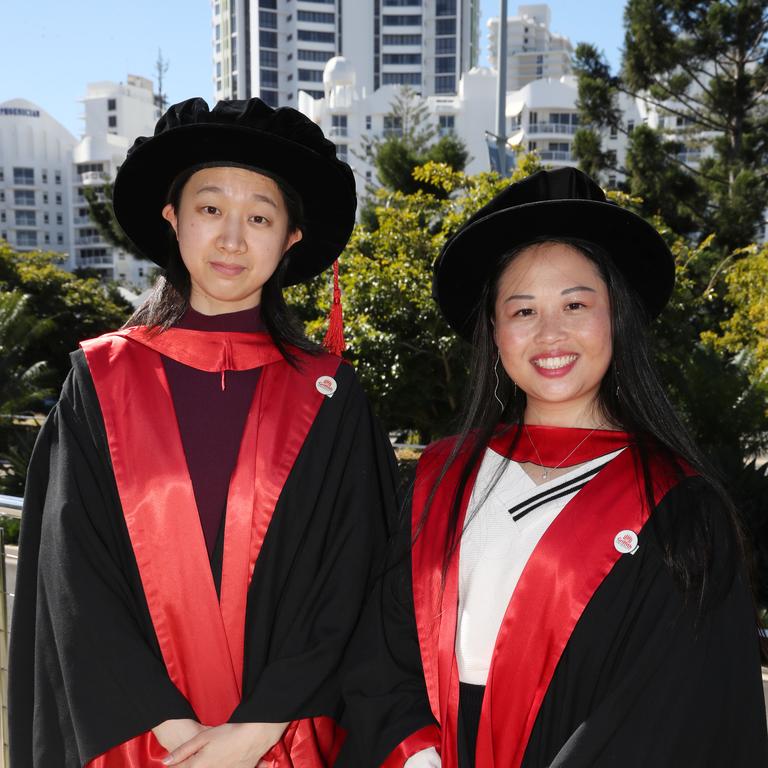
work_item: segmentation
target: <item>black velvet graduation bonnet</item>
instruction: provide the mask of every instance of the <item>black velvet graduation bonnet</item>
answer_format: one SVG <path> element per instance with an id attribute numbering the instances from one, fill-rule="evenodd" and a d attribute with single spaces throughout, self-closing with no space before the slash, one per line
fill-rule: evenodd
<path id="1" fill-rule="evenodd" d="M 674 259 L 665 241 L 652 225 L 637 215 L 607 200 L 601 188 L 586 174 L 572 167 L 539 171 L 505 189 L 470 218 L 443 247 L 434 267 L 433 294 L 450 326 L 465 338 L 471 338 L 484 287 L 503 255 L 524 243 L 547 238 L 569 237 L 591 242 L 606 250 L 631 287 L 637 292 L 650 318 L 656 317 L 667 303 L 673 290 L 675 273 Z"/>
<path id="2" fill-rule="evenodd" d="M 291 107 L 273 109 L 259 99 L 219 101 L 211 111 L 203 98 L 193 98 L 171 106 L 157 123 L 153 137 L 137 137 L 117 174 L 114 186 L 113 203 L 117 220 L 141 253 L 162 267 L 167 267 L 169 224 L 161 216 L 171 184 L 180 173 L 195 166 L 216 164 L 244 166 L 273 175 L 287 183 L 301 198 L 304 211 L 303 238 L 287 252 L 286 285 L 298 283 L 317 275 L 333 263 L 345 246 L 354 226 L 356 203 L 355 181 L 350 166 L 336 158 L 335 145 L 324 137 L 321 129 L 306 116 Z"/>

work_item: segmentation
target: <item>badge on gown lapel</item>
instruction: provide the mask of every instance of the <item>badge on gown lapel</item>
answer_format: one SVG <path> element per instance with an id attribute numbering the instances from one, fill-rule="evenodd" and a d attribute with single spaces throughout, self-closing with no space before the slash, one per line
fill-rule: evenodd
<path id="1" fill-rule="evenodd" d="M 614 545 L 617 551 L 623 554 L 627 553 L 634 555 L 639 548 L 638 537 L 636 533 L 631 530 L 622 530 L 615 536 Z"/>
<path id="2" fill-rule="evenodd" d="M 315 385 L 318 392 L 329 398 L 333 396 L 337 389 L 337 382 L 333 377 L 327 376 L 321 376 L 316 381 Z"/>

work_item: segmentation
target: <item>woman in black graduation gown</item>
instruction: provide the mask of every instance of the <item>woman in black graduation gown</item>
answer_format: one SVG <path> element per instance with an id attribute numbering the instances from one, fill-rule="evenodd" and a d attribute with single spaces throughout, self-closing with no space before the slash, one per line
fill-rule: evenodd
<path id="1" fill-rule="evenodd" d="M 733 508 L 672 409 L 652 369 L 644 328 L 668 301 L 674 282 L 674 260 L 660 235 L 645 221 L 608 201 L 593 180 L 573 168 L 540 172 L 506 189 L 470 219 L 447 244 L 435 266 L 435 296 L 450 326 L 473 343 L 472 381 L 462 434 L 429 446 L 418 465 L 408 521 L 384 579 L 378 584 L 353 646 L 346 685 L 348 738 L 337 766 L 397 768 L 463 768 L 754 767 L 767 765 L 768 751 L 756 622 Z"/>
<path id="2" fill-rule="evenodd" d="M 369 571 L 386 536 L 394 473 L 392 452 L 349 365 L 309 343 L 286 309 L 281 287 L 312 278 L 334 262 L 353 228 L 356 199 L 353 175 L 315 124 L 293 109 L 272 109 L 259 100 L 220 102 L 211 112 L 201 98 L 172 106 L 158 123 L 153 137 L 137 139 L 116 177 L 113 200 L 117 219 L 142 253 L 166 270 L 151 296 L 122 330 L 82 343 L 58 403 L 44 425 L 31 462 L 24 506 L 10 661 L 11 762 L 14 766 L 124 768 L 142 766 L 311 768 L 332 765 L 343 736 L 335 724 L 340 702 L 338 668 L 368 589 Z"/>

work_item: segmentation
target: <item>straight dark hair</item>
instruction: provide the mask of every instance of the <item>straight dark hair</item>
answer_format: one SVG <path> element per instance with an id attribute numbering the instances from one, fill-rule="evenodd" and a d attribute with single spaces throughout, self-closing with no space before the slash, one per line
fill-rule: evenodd
<path id="1" fill-rule="evenodd" d="M 433 485 L 416 528 L 415 538 L 419 535 L 431 510 L 437 490 L 451 467 L 460 459 L 463 464 L 451 505 L 444 548 L 443 571 L 444 576 L 464 530 L 482 501 L 469 511 L 464 528 L 459 530 L 462 502 L 470 478 L 482 459 L 491 437 L 504 424 L 516 430 L 513 445 L 520 437 L 527 397 L 512 381 L 501 366 L 497 366 L 499 379 L 496 384 L 495 364 L 497 352 L 492 323 L 500 278 L 511 262 L 529 247 L 545 243 L 556 243 L 572 247 L 593 263 L 607 286 L 611 309 L 612 359 L 598 392 L 596 404 L 602 416 L 612 425 L 630 433 L 646 493 L 652 510 L 657 508 L 649 459 L 650 451 L 661 451 L 682 478 L 681 461 L 688 464 L 710 487 L 729 520 L 730 541 L 720 543 L 730 551 L 726 562 L 735 563 L 743 553 L 743 539 L 737 513 L 722 484 L 673 408 L 657 375 L 650 351 L 647 333 L 648 319 L 643 305 L 607 252 L 598 245 L 578 239 L 545 237 L 523 244 L 502 255 L 487 282 L 478 305 L 473 337 L 472 371 L 459 434 Z M 714 557 L 711 521 L 707 515 L 696 515 L 695 519 L 677 520 L 674 527 L 664 526 L 652 515 L 663 550 L 664 558 L 676 581 L 687 595 L 695 594 L 700 607 L 709 596 L 708 579 Z M 494 481 L 498 480 L 507 464 L 503 464 Z M 500 409 L 495 393 L 505 405 Z M 734 576 L 730 568 L 725 582 Z M 494 484 L 482 496 L 487 497 Z"/>
<path id="2" fill-rule="evenodd" d="M 181 257 L 176 236 L 169 224 L 168 231 L 168 261 L 164 273 L 158 278 L 150 295 L 128 320 L 123 327 L 146 326 L 152 333 L 162 333 L 176 324 L 188 309 L 191 289 L 190 275 Z M 286 303 L 282 292 L 287 264 L 286 252 L 276 270 L 262 288 L 261 301 L 261 317 L 275 345 L 286 360 L 293 365 L 297 365 L 297 358 L 291 351 L 291 347 L 313 354 L 318 354 L 321 348 L 307 338 L 302 326 Z M 178 212 L 184 187 L 194 173 L 204 168 L 215 167 L 243 167 L 270 178 L 277 184 L 286 206 L 289 232 L 304 229 L 304 216 L 301 198 L 286 182 L 268 171 L 225 162 L 213 162 L 190 167 L 178 175 L 171 184 L 166 200 Z"/>

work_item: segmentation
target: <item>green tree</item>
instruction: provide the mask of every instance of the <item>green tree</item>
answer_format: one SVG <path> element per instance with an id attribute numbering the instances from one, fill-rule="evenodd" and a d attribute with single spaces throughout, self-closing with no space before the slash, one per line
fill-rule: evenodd
<path id="1" fill-rule="evenodd" d="M 602 55 L 592 46 L 581 44 L 577 49 L 575 62 L 579 80 L 579 103 L 586 131 L 608 126 L 624 131 L 617 106 L 618 93 L 641 97 L 658 108 L 662 116 L 673 125 L 674 141 L 660 137 L 652 147 L 647 130 L 633 133 L 630 142 L 644 145 L 631 148 L 627 170 L 632 192 L 645 198 L 646 206 L 691 231 L 716 232 L 723 253 L 751 243 L 768 201 L 768 191 L 763 170 L 768 142 L 768 123 L 764 101 L 768 86 L 767 2 L 755 0 L 628 0 L 625 10 L 625 42 L 621 76 L 612 76 Z M 710 148 L 696 167 L 685 161 L 684 148 L 695 150 Z M 583 156 L 585 164 L 594 168 L 595 151 Z M 668 193 L 671 188 L 684 190 L 682 198 Z M 697 187 L 695 195 L 688 184 Z"/>
<path id="2" fill-rule="evenodd" d="M 115 284 L 104 285 L 94 278 L 81 278 L 60 268 L 63 258 L 60 254 L 45 252 L 16 252 L 6 243 L 0 240 L 0 292 L 18 291 L 26 295 L 26 308 L 31 315 L 46 322 L 45 331 L 31 338 L 23 349 L 22 360 L 28 367 L 39 361 L 45 361 L 50 370 L 50 387 L 58 391 L 70 367 L 69 353 L 76 349 L 80 340 L 93 337 L 121 326 L 130 315 L 132 308 L 120 295 Z"/>
<path id="3" fill-rule="evenodd" d="M 404 87 L 394 96 L 390 113 L 386 118 L 384 136 L 370 138 L 365 141 L 363 149 L 364 157 L 375 167 L 379 181 L 389 190 L 410 194 L 421 191 L 444 196 L 444 192 L 439 188 L 431 187 L 428 180 L 415 178 L 414 169 L 429 162 L 445 163 L 454 170 L 462 171 L 468 160 L 468 153 L 462 141 L 451 133 L 436 139 L 437 131 L 424 100 L 412 89 Z"/>
<path id="4" fill-rule="evenodd" d="M 103 238 L 112 245 L 140 259 L 145 259 L 144 255 L 137 249 L 122 229 L 115 216 L 112 200 L 113 196 L 113 185 L 105 175 L 102 185 L 88 185 L 83 187 L 83 195 L 87 204 L 89 217 Z"/>

